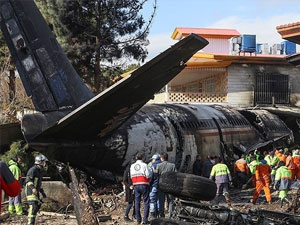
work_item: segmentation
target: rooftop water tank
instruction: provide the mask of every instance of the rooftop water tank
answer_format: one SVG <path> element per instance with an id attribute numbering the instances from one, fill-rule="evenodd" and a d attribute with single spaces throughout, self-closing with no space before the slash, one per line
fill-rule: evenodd
<path id="1" fill-rule="evenodd" d="M 251 35 L 246 34 L 242 35 L 242 42 L 241 51 L 246 52 L 256 52 L 256 35 Z"/>
<path id="2" fill-rule="evenodd" d="M 281 43 L 282 47 L 281 52 L 281 54 L 290 55 L 295 54 L 296 52 L 296 43 L 295 43 L 288 41 L 284 41 L 282 42 Z"/>

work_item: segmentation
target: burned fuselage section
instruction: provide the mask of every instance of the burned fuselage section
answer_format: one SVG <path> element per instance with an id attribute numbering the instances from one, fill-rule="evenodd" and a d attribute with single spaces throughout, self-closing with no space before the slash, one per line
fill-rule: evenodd
<path id="1" fill-rule="evenodd" d="M 84 169 L 86 168 L 90 173 L 99 173 L 98 170 L 106 170 L 115 173 L 120 173 L 126 165 L 130 163 L 134 155 L 138 152 L 142 152 L 145 156 L 147 161 L 153 154 L 158 153 L 167 152 L 169 156 L 169 161 L 174 162 L 179 172 L 191 172 L 193 162 L 199 153 L 203 158 L 209 156 L 220 155 L 231 162 L 240 155 L 244 153 L 255 144 L 269 140 L 269 138 L 281 137 L 287 135 L 289 142 L 293 140 L 293 135 L 289 128 L 275 116 L 265 110 L 263 120 L 267 129 L 268 127 L 268 137 L 253 125 L 253 120 L 245 117 L 238 111 L 229 107 L 213 105 L 187 104 L 153 104 L 144 106 L 111 135 L 106 137 L 79 143 L 71 142 L 67 144 L 67 140 L 56 140 L 56 144 L 52 146 L 41 146 L 46 149 L 58 159 Z M 65 144 L 60 146 L 60 142 Z"/>

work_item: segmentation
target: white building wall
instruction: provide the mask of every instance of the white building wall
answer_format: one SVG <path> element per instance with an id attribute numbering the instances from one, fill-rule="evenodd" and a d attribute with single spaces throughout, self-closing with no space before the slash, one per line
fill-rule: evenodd
<path id="1" fill-rule="evenodd" d="M 209 43 L 206 47 L 201 50 L 201 52 L 210 53 L 218 53 L 229 54 L 229 45 L 230 43 L 229 39 L 222 39 L 210 38 L 206 38 L 209 42 Z"/>

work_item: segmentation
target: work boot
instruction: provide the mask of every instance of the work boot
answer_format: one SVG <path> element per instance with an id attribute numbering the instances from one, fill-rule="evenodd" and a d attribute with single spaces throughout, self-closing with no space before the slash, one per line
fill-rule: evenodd
<path id="1" fill-rule="evenodd" d="M 284 207 L 283 206 L 283 199 L 281 199 L 280 202 L 280 208 Z"/>
<path id="2" fill-rule="evenodd" d="M 286 197 L 282 199 L 289 204 L 290 204 L 290 202 L 288 198 Z"/>
<path id="3" fill-rule="evenodd" d="M 128 216 L 124 216 L 124 221 L 128 222 L 132 222 L 132 221 Z"/>
<path id="4" fill-rule="evenodd" d="M 157 216 L 155 212 L 150 212 L 150 220 L 152 220 L 156 218 L 157 218 Z"/>

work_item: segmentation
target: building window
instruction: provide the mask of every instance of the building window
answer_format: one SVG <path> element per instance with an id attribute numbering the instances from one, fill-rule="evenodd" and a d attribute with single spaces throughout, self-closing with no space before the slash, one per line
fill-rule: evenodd
<path id="1" fill-rule="evenodd" d="M 207 79 L 209 80 L 205 80 L 205 92 L 208 93 L 214 93 L 215 91 L 215 86 L 216 82 L 215 79 Z"/>

